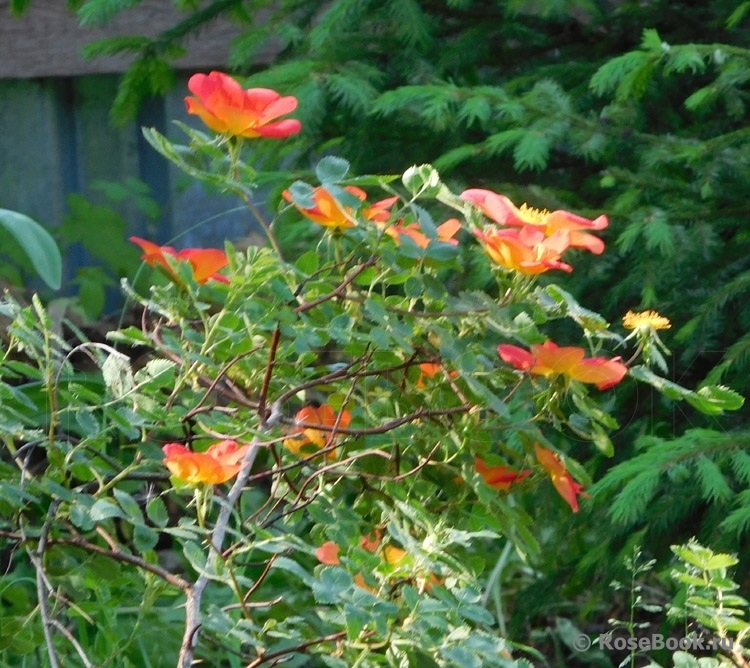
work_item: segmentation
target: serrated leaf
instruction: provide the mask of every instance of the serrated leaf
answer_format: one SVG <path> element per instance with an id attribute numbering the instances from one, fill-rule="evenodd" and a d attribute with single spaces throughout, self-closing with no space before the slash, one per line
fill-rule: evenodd
<path id="1" fill-rule="evenodd" d="M 316 176 L 323 185 L 333 184 L 341 182 L 346 176 L 349 170 L 350 166 L 349 162 L 342 158 L 334 156 L 326 156 L 318 162 L 315 168 Z"/>
<path id="2" fill-rule="evenodd" d="M 684 651 L 679 650 L 673 653 L 672 657 L 674 668 L 700 668 L 700 665 L 697 659 L 689 653 Z"/>
<path id="3" fill-rule="evenodd" d="M 472 376 L 468 375 L 461 377 L 473 392 L 484 400 L 489 408 L 501 416 L 508 416 L 509 414 L 507 405 L 489 388 Z"/>
<path id="4" fill-rule="evenodd" d="M 676 554 L 680 559 L 702 570 L 703 571 L 708 555 L 702 556 L 697 554 L 687 546 L 677 545 L 672 545 L 671 548 L 672 552 Z"/>
<path id="5" fill-rule="evenodd" d="M 98 421 L 91 410 L 86 408 L 82 408 L 76 412 L 76 420 L 82 429 L 84 434 L 90 436 L 97 434 L 102 430 Z"/>
<path id="6" fill-rule="evenodd" d="M 421 165 L 414 165 L 408 168 L 404 173 L 402 178 L 402 182 L 407 189 L 414 195 L 420 194 L 426 197 L 435 197 L 440 192 L 441 186 L 440 177 L 438 172 L 431 164 L 425 164 Z"/>
<path id="7" fill-rule="evenodd" d="M 98 522 L 115 517 L 127 519 L 121 508 L 109 500 L 105 499 L 100 499 L 94 503 L 89 512 L 91 518 L 94 522 Z"/>
<path id="8" fill-rule="evenodd" d="M 707 570 L 721 569 L 731 567 L 737 565 L 738 559 L 730 554 L 721 553 L 715 554 L 706 561 L 704 568 Z"/>
<path id="9" fill-rule="evenodd" d="M 321 604 L 328 605 L 334 604 L 339 602 L 343 592 L 353 586 L 353 580 L 347 571 L 340 567 L 326 567 L 321 570 L 318 575 L 318 579 L 312 584 L 312 591 L 316 601 Z"/>
<path id="10" fill-rule="evenodd" d="M 134 524 L 143 524 L 143 516 L 139 505 L 132 496 L 123 490 L 116 488 L 113 489 L 113 494 L 117 501 L 129 520 Z"/>
<path id="11" fill-rule="evenodd" d="M 737 410 L 744 405 L 744 398 L 733 390 L 724 386 L 717 386 L 711 385 L 702 387 L 695 392 L 693 397 L 687 397 L 688 402 L 702 412 L 711 415 L 721 414 L 724 410 Z"/>
<path id="12" fill-rule="evenodd" d="M 122 398 L 131 392 L 135 386 L 135 382 L 129 360 L 125 355 L 114 353 L 108 356 L 102 366 L 102 373 L 105 384 L 115 397 Z"/>
<path id="13" fill-rule="evenodd" d="M 199 544 L 191 540 L 187 540 L 182 545 L 182 550 L 185 557 L 193 568 L 200 573 L 205 572 L 206 560 L 206 555 Z"/>
<path id="14" fill-rule="evenodd" d="M 160 497 L 153 497 L 146 506 L 146 512 L 149 519 L 156 525 L 163 528 L 168 524 L 169 516 L 166 505 Z"/>
<path id="15" fill-rule="evenodd" d="M 143 524 L 139 524 L 135 526 L 133 534 L 133 541 L 136 548 L 142 553 L 152 550 L 157 545 L 159 538 L 159 534 L 154 529 Z"/>

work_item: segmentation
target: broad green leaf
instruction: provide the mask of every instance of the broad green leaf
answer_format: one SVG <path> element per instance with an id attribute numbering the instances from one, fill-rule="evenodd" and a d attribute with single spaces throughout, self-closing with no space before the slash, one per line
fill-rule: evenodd
<path id="1" fill-rule="evenodd" d="M 26 215 L 6 209 L 0 209 L 0 224 L 9 235 L 13 237 L 29 258 L 34 268 L 45 283 L 54 290 L 60 289 L 62 277 L 62 262 L 59 248 L 50 234 L 38 223 Z"/>
<path id="2" fill-rule="evenodd" d="M 314 250 L 312 250 L 305 253 L 299 258 L 295 264 L 296 268 L 305 275 L 313 274 L 319 268 L 320 258 L 318 252 Z"/>
<path id="3" fill-rule="evenodd" d="M 157 544 L 159 539 L 159 535 L 157 531 L 143 524 L 139 524 L 135 526 L 133 534 L 133 541 L 137 549 L 141 552 L 146 552 L 152 550 Z"/>
<path id="4" fill-rule="evenodd" d="M 310 184 L 303 181 L 295 181 L 289 188 L 289 192 L 295 205 L 302 209 L 312 209 L 315 205 L 314 191 L 312 186 Z"/>
<path id="5" fill-rule="evenodd" d="M 311 576 L 312 575 L 296 562 L 286 557 L 279 557 L 274 560 L 272 570 L 280 569 L 297 575 L 305 584 L 311 587 L 315 586 L 317 579 Z"/>
<path id="6" fill-rule="evenodd" d="M 691 544 L 687 545 L 672 545 L 671 550 L 682 560 L 702 570 L 704 569 L 708 558 L 711 556 L 711 552 L 703 548 L 699 548 L 694 545 Z"/>
<path id="7" fill-rule="evenodd" d="M 328 567 L 322 569 L 318 575 L 318 579 L 314 581 L 312 589 L 316 602 L 326 605 L 338 603 L 342 594 L 353 585 L 353 580 L 347 571 L 340 567 Z"/>
<path id="8" fill-rule="evenodd" d="M 114 488 L 113 493 L 123 511 L 124 511 L 129 521 L 134 524 L 143 524 L 143 516 L 139 505 L 132 496 L 123 490 L 118 488 Z"/>
<path id="9" fill-rule="evenodd" d="M 93 529 L 95 525 L 95 522 L 91 516 L 89 509 L 82 504 L 78 503 L 73 503 L 70 508 L 69 513 L 70 520 L 75 526 L 84 531 L 89 531 Z"/>
<path id="10" fill-rule="evenodd" d="M 334 156 L 326 156 L 319 161 L 315 168 L 315 173 L 322 185 L 341 182 L 346 176 L 350 167 L 349 162 L 342 158 Z"/>
<path id="11" fill-rule="evenodd" d="M 106 499 L 100 499 L 95 502 L 89 512 L 91 517 L 94 522 L 98 522 L 115 517 L 127 519 L 121 508 L 110 501 Z"/>
<path id="12" fill-rule="evenodd" d="M 155 497 L 146 505 L 146 511 L 147 515 L 152 522 L 159 527 L 164 527 L 168 524 L 169 518 L 168 512 L 164 501 L 159 497 Z"/>

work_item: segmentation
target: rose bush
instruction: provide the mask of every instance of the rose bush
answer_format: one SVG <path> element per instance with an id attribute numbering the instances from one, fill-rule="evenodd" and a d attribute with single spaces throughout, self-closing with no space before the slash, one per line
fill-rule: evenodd
<path id="1" fill-rule="evenodd" d="M 278 183 L 277 217 L 259 220 L 269 235 L 270 246 L 179 251 L 140 240 L 146 262 L 164 269 L 169 280 L 141 294 L 125 280 L 122 287 L 139 312 L 136 323 L 109 332 L 106 343 L 85 341 L 73 347 L 59 335 L 41 303 L 24 308 L 8 296 L 3 304 L 12 337 L 1 367 L 0 433 L 13 456 L 2 475 L 3 535 L 27 561 L 11 571 L 9 627 L 25 630 L 7 646 L 14 658 L 42 644 L 50 666 L 71 649 L 86 666 L 110 660 L 106 648 L 118 646 L 123 665 L 190 666 L 197 661 L 229 666 L 300 665 L 352 666 L 413 665 L 530 666 L 523 649 L 504 636 L 502 605 L 491 607 L 488 592 L 513 548 L 532 564 L 543 553 L 535 525 L 564 504 L 544 504 L 548 479 L 574 513 L 592 478 L 571 451 L 588 447 L 611 456 L 610 431 L 618 427 L 600 398 L 627 383 L 643 382 L 712 414 L 740 407 L 742 399 L 726 388 L 702 387 L 699 393 L 666 381 L 638 360 L 654 332 L 644 327 L 626 364 L 608 350 L 630 345 L 604 318 L 584 308 L 564 289 L 538 276 L 572 268 L 577 251 L 602 252 L 601 240 L 585 230 L 604 230 L 607 221 L 561 212 L 531 216 L 499 196 L 455 195 L 430 165 L 413 166 L 402 176 L 350 175 L 347 161 L 327 155 L 304 179 Z M 301 129 L 293 121 L 273 121 L 297 105 L 273 91 L 244 91 L 224 74 L 193 76 L 187 105 L 218 135 L 189 130 L 190 144 L 178 146 L 151 128 L 143 131 L 150 144 L 189 174 L 237 194 L 259 215 L 245 137 L 285 138 Z M 315 245 L 286 258 L 275 234 L 280 225 L 315 231 Z M 466 263 L 481 265 L 493 281 L 486 291 L 464 286 Z M 161 628 L 165 617 L 181 631 L 152 644 L 142 642 L 144 629 Z M 553 343 L 544 330 L 561 323 L 584 348 Z M 95 596 L 129 602 L 116 610 L 85 605 Z M 78 372 L 70 362 L 84 352 L 98 373 Z"/>

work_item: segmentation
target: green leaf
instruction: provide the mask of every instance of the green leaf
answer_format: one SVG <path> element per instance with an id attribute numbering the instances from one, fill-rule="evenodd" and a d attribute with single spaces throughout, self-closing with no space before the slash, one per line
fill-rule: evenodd
<path id="1" fill-rule="evenodd" d="M 312 587 L 316 586 L 317 580 L 310 575 L 305 569 L 296 562 L 286 557 L 279 557 L 274 560 L 272 570 L 280 569 L 297 575 L 307 586 Z"/>
<path id="2" fill-rule="evenodd" d="M 719 95 L 719 88 L 713 84 L 699 89 L 692 93 L 689 97 L 684 100 L 684 107 L 690 111 L 695 111 L 705 106 L 709 106 L 716 101 Z"/>
<path id="3" fill-rule="evenodd" d="M 0 209 L 0 224 L 5 230 L 21 247 L 29 258 L 34 268 L 45 283 L 54 290 L 60 289 L 62 277 L 62 262 L 59 248 L 50 234 L 37 222 L 21 213 L 5 209 Z"/>
<path id="4" fill-rule="evenodd" d="M 113 493 L 123 511 L 124 511 L 129 521 L 134 524 L 143 524 L 143 516 L 139 505 L 132 496 L 123 490 L 114 487 Z"/>
<path id="5" fill-rule="evenodd" d="M 289 188 L 289 192 L 295 205 L 302 209 L 309 209 L 315 207 L 314 190 L 312 186 L 302 181 L 295 181 Z"/>
<path id="6" fill-rule="evenodd" d="M 84 434 L 90 436 L 97 434 L 101 431 L 101 426 L 91 410 L 85 407 L 83 407 L 76 412 L 76 420 L 82 429 Z"/>
<path id="7" fill-rule="evenodd" d="M 350 167 L 349 162 L 342 158 L 334 156 L 326 156 L 315 166 L 315 172 L 321 184 L 325 185 L 339 183 L 346 177 Z"/>
<path id="8" fill-rule="evenodd" d="M 125 515 L 119 507 L 107 499 L 100 499 L 94 503 L 94 504 L 90 510 L 91 519 L 95 522 L 100 522 L 106 519 L 116 517 L 126 519 Z"/>
<path id="9" fill-rule="evenodd" d="M 343 592 L 353 586 L 353 580 L 347 571 L 340 567 L 328 567 L 322 569 L 319 574 L 319 579 L 314 582 L 312 588 L 313 594 L 317 603 L 327 605 L 338 603 Z"/>
<path id="10" fill-rule="evenodd" d="M 159 538 L 159 534 L 154 529 L 143 524 L 139 524 L 135 526 L 133 534 L 133 542 L 138 550 L 143 553 L 153 549 L 157 545 Z"/>
<path id="11" fill-rule="evenodd" d="M 11 15 L 15 18 L 20 17 L 26 10 L 30 4 L 32 0 L 10 0 L 10 9 Z"/>
<path id="12" fill-rule="evenodd" d="M 737 410 L 744 405 L 744 398 L 733 390 L 724 386 L 715 386 L 711 385 L 702 387 L 694 393 L 686 397 L 686 400 L 693 406 L 703 413 L 710 415 L 717 415 L 721 414 L 726 410 Z"/>
<path id="13" fill-rule="evenodd" d="M 435 197 L 440 192 L 441 186 L 440 177 L 438 171 L 430 164 L 418 165 L 410 166 L 403 174 L 402 181 L 405 187 L 415 196 L 419 194 L 426 197 Z"/>
<path id="14" fill-rule="evenodd" d="M 134 379 L 129 360 L 126 356 L 119 353 L 115 353 L 109 355 L 102 366 L 102 371 L 104 382 L 116 398 L 122 398 L 132 391 L 135 385 Z"/>
<path id="15" fill-rule="evenodd" d="M 698 663 L 698 659 L 687 652 L 678 650 L 673 655 L 674 668 L 700 668 L 700 664 Z"/>
<path id="16" fill-rule="evenodd" d="M 146 512 L 149 519 L 157 526 L 163 528 L 168 524 L 169 518 L 168 512 L 165 504 L 160 497 L 153 497 L 146 506 Z"/>
<path id="17" fill-rule="evenodd" d="M 70 506 L 69 514 L 70 520 L 75 526 L 84 531 L 89 531 L 93 529 L 95 525 L 88 508 L 81 503 L 75 503 Z"/>
<path id="18" fill-rule="evenodd" d="M 732 567 L 739 563 L 738 559 L 732 555 L 723 553 L 718 553 L 710 557 L 706 562 L 704 566 L 705 570 L 714 570 Z"/>
<path id="19" fill-rule="evenodd" d="M 731 30 L 735 28 L 739 25 L 750 10 L 750 2 L 742 2 L 732 13 L 726 20 L 726 27 Z"/>
<path id="20" fill-rule="evenodd" d="M 312 250 L 305 253 L 299 258 L 295 264 L 295 267 L 303 274 L 308 276 L 314 273 L 319 267 L 320 258 L 317 251 Z"/>

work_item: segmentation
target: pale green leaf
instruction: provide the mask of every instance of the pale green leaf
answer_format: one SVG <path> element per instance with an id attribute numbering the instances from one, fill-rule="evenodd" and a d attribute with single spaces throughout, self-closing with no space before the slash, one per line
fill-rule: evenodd
<path id="1" fill-rule="evenodd" d="M 38 223 L 24 214 L 5 209 L 0 209 L 0 225 L 19 245 L 24 251 L 42 280 L 51 288 L 56 290 L 60 288 L 62 277 L 62 262 L 59 248 L 50 234 Z"/>

